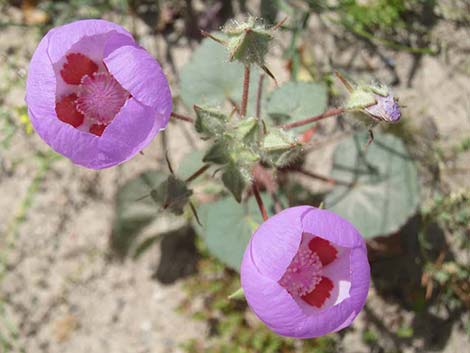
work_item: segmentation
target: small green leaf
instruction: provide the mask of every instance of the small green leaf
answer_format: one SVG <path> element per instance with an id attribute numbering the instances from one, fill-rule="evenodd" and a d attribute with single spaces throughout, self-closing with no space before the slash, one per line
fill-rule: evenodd
<path id="1" fill-rule="evenodd" d="M 327 92 L 326 88 L 323 84 L 307 82 L 295 82 L 289 81 L 277 89 L 270 93 L 266 103 L 268 116 L 275 125 L 289 123 L 305 119 L 322 113 L 326 110 L 327 104 Z M 292 130 L 297 133 L 304 131 L 306 127 L 299 127 Z"/>
<path id="2" fill-rule="evenodd" d="M 242 198 L 243 191 L 245 190 L 247 183 L 245 173 L 242 172 L 240 167 L 236 165 L 231 163 L 225 169 L 222 176 L 222 180 L 227 189 L 232 193 L 236 200 L 240 203 Z"/>
<path id="3" fill-rule="evenodd" d="M 222 135 L 226 130 L 227 120 L 228 122 L 228 116 L 216 108 L 195 106 L 194 108 L 196 113 L 195 129 L 199 133 L 206 139 Z"/>
<path id="4" fill-rule="evenodd" d="M 336 185 L 332 191 L 325 197 L 325 206 L 347 219 L 356 226 L 364 237 L 371 238 L 390 234 L 400 229 L 410 217 L 414 215 L 420 202 L 418 177 L 415 163 L 401 140 L 391 135 L 383 134 L 376 134 L 374 142 L 364 151 L 364 146 L 368 138 L 366 133 L 359 133 L 339 144 L 334 153 L 331 177 L 352 184 L 353 186 Z"/>

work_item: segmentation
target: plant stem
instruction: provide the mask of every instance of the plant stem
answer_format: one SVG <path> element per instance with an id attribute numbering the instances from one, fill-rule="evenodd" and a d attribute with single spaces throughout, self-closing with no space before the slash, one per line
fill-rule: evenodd
<path id="1" fill-rule="evenodd" d="M 260 118 L 261 110 L 261 102 L 263 86 L 263 83 L 265 75 L 263 74 L 261 74 L 259 78 L 258 88 L 257 92 L 256 111 L 256 115 L 259 119 Z"/>
<path id="2" fill-rule="evenodd" d="M 192 181 L 204 173 L 210 166 L 210 164 L 205 164 L 185 180 L 186 183 L 188 183 Z"/>
<path id="3" fill-rule="evenodd" d="M 250 78 L 250 67 L 249 65 L 245 65 L 244 75 L 243 88 L 242 100 L 240 113 L 243 118 L 246 114 L 248 99 L 249 88 Z"/>
<path id="4" fill-rule="evenodd" d="M 257 186 L 255 181 L 252 184 L 252 190 L 256 200 L 261 213 L 264 221 L 268 220 L 268 215 L 261 197 Z"/>
<path id="5" fill-rule="evenodd" d="M 291 129 L 297 127 L 302 126 L 318 121 L 322 120 L 326 118 L 336 116 L 341 114 L 345 112 L 345 108 L 332 108 L 319 115 L 315 116 L 302 120 L 282 125 L 278 126 L 279 127 L 283 129 Z"/>
<path id="6" fill-rule="evenodd" d="M 293 170 L 302 174 L 318 180 L 326 182 L 332 185 L 342 185 L 352 187 L 354 184 L 332 178 L 325 176 L 299 168 L 300 169 L 297 169 Z"/>
<path id="7" fill-rule="evenodd" d="M 188 116 L 173 112 L 172 111 L 171 115 L 173 118 L 184 121 L 192 123 L 194 122 L 194 119 Z"/>

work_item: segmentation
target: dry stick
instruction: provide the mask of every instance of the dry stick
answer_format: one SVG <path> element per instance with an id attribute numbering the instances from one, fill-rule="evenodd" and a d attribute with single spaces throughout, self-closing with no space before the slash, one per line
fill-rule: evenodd
<path id="1" fill-rule="evenodd" d="M 248 100 L 248 96 L 250 79 L 250 67 L 249 65 L 245 65 L 244 75 L 243 88 L 243 93 L 242 98 L 241 109 L 240 113 L 243 118 L 246 114 Z"/>
<path id="2" fill-rule="evenodd" d="M 210 164 L 205 164 L 185 180 L 186 183 L 189 183 L 204 173 L 210 166 Z"/>
<path id="3" fill-rule="evenodd" d="M 281 128 L 286 129 L 290 129 L 301 126 L 305 125 L 318 121 L 322 120 L 326 118 L 336 116 L 341 114 L 345 112 L 345 108 L 333 108 L 319 115 L 313 117 L 298 121 L 278 126 Z"/>
<path id="4" fill-rule="evenodd" d="M 252 190 L 256 200 L 261 213 L 264 221 L 268 220 L 268 215 L 263 202 L 260 195 L 256 182 L 253 182 L 252 185 Z"/>
<path id="5" fill-rule="evenodd" d="M 308 171 L 307 171 L 303 169 L 295 169 L 294 171 L 298 172 L 302 174 L 310 177 L 316 179 L 326 182 L 332 185 L 342 185 L 352 187 L 354 184 L 332 178 Z"/>
<path id="6" fill-rule="evenodd" d="M 186 121 L 192 123 L 194 122 L 194 119 L 188 116 L 173 112 L 172 111 L 171 116 L 179 120 Z"/>

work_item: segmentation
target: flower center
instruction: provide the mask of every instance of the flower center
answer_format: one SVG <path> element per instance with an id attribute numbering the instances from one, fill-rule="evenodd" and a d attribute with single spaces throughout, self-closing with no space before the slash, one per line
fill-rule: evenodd
<path id="1" fill-rule="evenodd" d="M 283 276 L 278 283 L 282 286 L 293 296 L 300 297 L 312 291 L 321 280 L 320 272 L 322 265 L 317 254 L 312 252 L 305 244 L 301 244 L 300 248 L 293 259 Z"/>
<path id="2" fill-rule="evenodd" d="M 322 275 L 322 269 L 337 258 L 337 252 L 336 248 L 332 246 L 330 242 L 320 237 L 313 237 L 305 232 L 302 236 L 302 240 L 298 250 L 287 269 L 278 283 L 287 290 L 290 295 L 295 298 L 300 298 L 309 304 L 318 308 L 322 307 L 326 300 L 330 297 L 334 284 L 329 278 Z"/>
<path id="3" fill-rule="evenodd" d="M 104 64 L 100 66 L 89 58 L 81 53 L 68 53 L 59 74 L 68 86 L 65 96 L 58 93 L 60 97 L 56 103 L 56 112 L 59 120 L 69 124 L 78 129 L 100 136 L 111 122 L 130 96 L 130 95 L 106 69 Z"/>
<path id="4" fill-rule="evenodd" d="M 105 125 L 109 124 L 120 110 L 126 101 L 129 95 L 109 73 L 102 72 L 84 76 L 79 87 L 78 98 L 76 102 L 77 110 L 83 114 L 85 118 L 94 123 Z"/>

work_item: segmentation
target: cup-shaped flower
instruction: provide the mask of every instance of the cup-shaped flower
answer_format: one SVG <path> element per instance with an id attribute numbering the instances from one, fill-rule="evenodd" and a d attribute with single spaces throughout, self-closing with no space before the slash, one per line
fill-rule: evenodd
<path id="1" fill-rule="evenodd" d="M 370 282 L 370 271 L 365 243 L 358 231 L 347 221 L 332 212 L 307 206 L 299 206 L 284 210 L 263 223 L 253 235 L 245 252 L 241 267 L 241 282 L 248 304 L 258 317 L 272 330 L 281 335 L 298 338 L 313 338 L 337 331 L 349 326 L 365 304 Z"/>
<path id="2" fill-rule="evenodd" d="M 57 152 L 67 157 L 76 164 L 93 169 L 106 168 L 128 160 L 145 147 L 168 123 L 172 107 L 171 93 L 165 76 L 156 60 L 135 42 L 131 34 L 119 25 L 102 20 L 81 20 L 52 29 L 43 37 L 32 58 L 29 68 L 26 91 L 26 99 L 29 115 L 33 126 L 42 139 Z"/>

